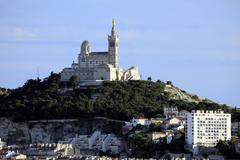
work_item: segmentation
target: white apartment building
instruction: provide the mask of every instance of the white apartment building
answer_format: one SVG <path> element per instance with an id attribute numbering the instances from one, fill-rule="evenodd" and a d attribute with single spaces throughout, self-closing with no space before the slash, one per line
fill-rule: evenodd
<path id="1" fill-rule="evenodd" d="M 231 138 L 231 114 L 227 114 L 222 111 L 211 111 L 195 110 L 197 111 L 192 111 L 192 113 L 188 113 L 187 116 L 187 121 L 185 133 L 185 142 L 187 145 L 192 147 L 194 153 L 197 154 L 199 146 L 212 147 L 216 146 L 219 140 L 230 140 Z"/>
<path id="2" fill-rule="evenodd" d="M 0 137 L 0 150 L 4 148 L 5 146 L 6 148 L 6 142 L 3 142 Z"/>
<path id="3" fill-rule="evenodd" d="M 77 135 L 76 137 L 72 138 L 71 138 L 67 141 L 59 141 L 56 151 L 60 150 L 64 148 L 68 148 L 67 149 L 72 147 L 75 155 L 80 155 L 81 150 L 100 150 L 104 152 L 108 151 L 108 150 L 112 152 L 110 153 L 116 154 L 120 153 L 120 152 L 122 148 L 122 139 L 118 137 L 117 137 L 113 134 L 101 134 L 101 132 L 99 131 L 93 131 L 95 132 L 91 135 Z"/>
<path id="4" fill-rule="evenodd" d="M 117 138 L 114 134 L 110 134 L 110 137 L 108 142 L 107 143 L 107 149 L 111 151 L 113 154 L 117 154 L 120 153 L 121 149 L 122 151 L 122 139 L 118 137 Z"/>
<path id="5" fill-rule="evenodd" d="M 167 119 L 172 118 L 177 116 L 178 114 L 179 113 L 177 108 L 175 107 L 164 107 L 164 109 L 163 110 L 165 119 Z"/>
<path id="6" fill-rule="evenodd" d="M 186 121 L 187 117 L 187 114 L 190 113 L 186 110 L 181 110 L 180 112 L 179 110 L 178 117 L 181 117 L 185 119 Z"/>
<path id="7" fill-rule="evenodd" d="M 107 143 L 109 140 L 111 136 L 109 135 L 111 134 L 102 134 L 97 137 L 96 138 L 95 142 L 93 146 L 94 149 L 101 150 L 105 152 L 107 151 Z"/>
<path id="8" fill-rule="evenodd" d="M 102 134 L 97 137 L 95 142 L 93 146 L 94 149 L 100 150 L 104 152 L 108 151 L 108 150 L 112 152 L 110 153 L 116 154 L 120 153 L 122 146 L 121 148 L 122 144 L 122 139 L 117 137 L 113 134 Z"/>
<path id="9" fill-rule="evenodd" d="M 136 119 L 134 118 L 132 119 L 130 124 L 134 127 L 136 127 L 138 124 L 144 126 L 149 126 L 151 124 L 151 120 L 150 120 L 146 118 L 142 118 Z"/>
<path id="10" fill-rule="evenodd" d="M 72 142 L 74 145 L 76 147 L 80 149 L 93 149 L 93 145 L 96 143 L 96 139 L 100 136 L 101 136 L 101 132 L 100 131 L 96 131 L 91 135 L 79 135 L 74 138 L 73 138 Z"/>

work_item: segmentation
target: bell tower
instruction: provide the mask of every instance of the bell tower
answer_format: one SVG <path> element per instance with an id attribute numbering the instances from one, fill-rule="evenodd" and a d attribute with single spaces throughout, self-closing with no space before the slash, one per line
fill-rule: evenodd
<path id="1" fill-rule="evenodd" d="M 118 36 L 115 31 L 115 28 L 116 24 L 114 18 L 112 21 L 112 26 L 111 35 L 108 35 L 108 60 L 110 65 L 111 63 L 114 67 L 118 67 L 118 54 L 119 44 L 119 40 Z"/>

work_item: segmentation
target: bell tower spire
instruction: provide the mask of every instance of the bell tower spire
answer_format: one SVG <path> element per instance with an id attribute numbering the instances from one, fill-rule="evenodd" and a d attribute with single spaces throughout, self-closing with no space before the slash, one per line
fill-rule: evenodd
<path id="1" fill-rule="evenodd" d="M 113 65 L 114 67 L 118 67 L 118 56 L 119 40 L 118 35 L 117 35 L 115 30 L 116 24 L 115 20 L 113 18 L 112 20 L 112 24 L 111 35 L 108 36 L 108 59 L 109 63 Z"/>
<path id="2" fill-rule="evenodd" d="M 115 35 L 115 29 L 116 23 L 114 17 L 112 20 L 112 26 L 111 35 Z"/>

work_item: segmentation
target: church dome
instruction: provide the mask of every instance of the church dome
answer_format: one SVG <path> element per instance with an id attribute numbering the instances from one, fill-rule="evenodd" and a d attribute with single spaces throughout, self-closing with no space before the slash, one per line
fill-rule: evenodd
<path id="1" fill-rule="evenodd" d="M 89 41 L 85 40 L 84 40 L 82 44 L 82 46 L 85 45 L 90 45 Z"/>
<path id="2" fill-rule="evenodd" d="M 86 40 L 84 41 L 83 42 L 81 46 L 81 53 L 88 54 L 91 52 L 91 48 L 90 43 Z"/>

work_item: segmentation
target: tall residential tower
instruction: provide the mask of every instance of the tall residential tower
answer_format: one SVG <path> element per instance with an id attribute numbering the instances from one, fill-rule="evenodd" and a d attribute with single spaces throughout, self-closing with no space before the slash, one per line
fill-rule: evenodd
<path id="1" fill-rule="evenodd" d="M 197 111 L 192 111 L 192 113 L 188 113 L 187 116 L 187 122 L 185 132 L 185 140 L 186 144 L 192 148 L 194 153 L 197 154 L 200 146 L 209 147 L 215 147 L 219 140 L 223 140 L 223 141 L 232 139 L 231 138 L 231 114 L 224 113 L 223 111 L 211 111 L 195 110 Z"/>

